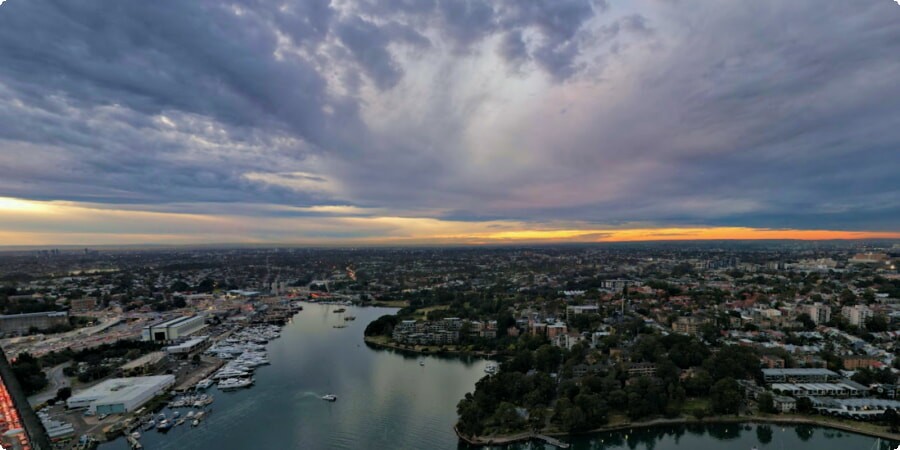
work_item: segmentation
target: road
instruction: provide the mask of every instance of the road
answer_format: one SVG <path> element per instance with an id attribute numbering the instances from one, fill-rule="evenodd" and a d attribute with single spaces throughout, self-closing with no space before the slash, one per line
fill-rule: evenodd
<path id="1" fill-rule="evenodd" d="M 47 374 L 49 384 L 45 390 L 28 398 L 29 402 L 32 406 L 45 402 L 50 399 L 55 398 L 58 389 L 70 386 L 68 379 L 63 373 L 63 369 L 69 366 L 72 362 L 66 362 L 50 369 Z"/>

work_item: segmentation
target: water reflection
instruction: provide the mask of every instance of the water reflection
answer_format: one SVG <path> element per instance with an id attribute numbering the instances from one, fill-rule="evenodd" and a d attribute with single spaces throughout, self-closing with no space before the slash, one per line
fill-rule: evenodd
<path id="1" fill-rule="evenodd" d="M 690 424 L 691 425 L 664 426 L 647 429 L 635 429 L 564 438 L 574 445 L 570 448 L 577 450 L 702 450 L 742 449 L 748 450 L 753 448 L 779 450 L 787 449 L 796 450 L 804 449 L 827 450 L 892 450 L 899 444 L 842 431 L 805 425 L 791 426 L 780 426 L 764 424 L 712 424 L 708 425 Z M 494 448 L 511 450 L 552 449 L 549 445 L 537 443 L 523 443 L 515 445 Z"/>
<path id="2" fill-rule="evenodd" d="M 767 425 L 761 425 L 756 427 L 757 438 L 760 443 L 764 445 L 768 444 L 772 441 L 773 437 L 773 432 L 771 426 Z"/>

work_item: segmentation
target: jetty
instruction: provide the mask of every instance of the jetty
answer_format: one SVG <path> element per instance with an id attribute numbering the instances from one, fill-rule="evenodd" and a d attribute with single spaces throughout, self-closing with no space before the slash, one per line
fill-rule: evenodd
<path id="1" fill-rule="evenodd" d="M 486 446 L 505 445 L 536 440 L 540 441 L 558 448 L 565 449 L 570 448 L 571 444 L 552 437 L 534 432 L 525 432 L 513 435 L 505 436 L 484 437 L 474 436 L 466 436 L 459 432 L 458 428 L 454 425 L 454 430 L 460 440 L 471 446 L 478 447 Z"/>
<path id="2" fill-rule="evenodd" d="M 552 437 L 538 434 L 534 434 L 533 439 L 539 440 L 556 447 L 564 449 L 568 449 L 571 444 L 564 442 Z"/>

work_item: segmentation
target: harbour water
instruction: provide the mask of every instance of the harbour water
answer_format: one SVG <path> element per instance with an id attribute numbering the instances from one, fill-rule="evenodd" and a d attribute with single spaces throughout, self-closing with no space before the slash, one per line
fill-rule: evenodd
<path id="1" fill-rule="evenodd" d="M 368 348 L 363 342 L 363 330 L 370 321 L 396 310 L 385 308 L 347 308 L 345 315 L 357 316 L 357 320 L 345 322 L 340 315 L 333 312 L 338 306 L 305 304 L 303 309 L 282 331 L 282 337 L 266 345 L 271 365 L 260 367 L 255 374 L 256 383 L 253 388 L 223 393 L 212 387 L 208 392 L 215 396 L 211 414 L 196 429 L 183 424 L 164 434 L 153 431 L 144 432 L 140 440 L 145 449 L 185 449 L 208 450 L 231 449 L 452 449 L 459 445 L 451 427 L 456 419 L 456 404 L 465 393 L 472 391 L 488 362 L 482 359 L 432 356 L 421 358 L 392 351 Z M 764 431 L 756 425 L 723 425 L 704 427 L 673 427 L 570 438 L 574 449 L 632 450 L 636 449 L 663 450 L 780 449 L 851 450 L 888 449 L 875 447 L 875 439 L 830 429 L 770 426 Z M 125 450 L 130 447 L 123 438 L 100 446 L 101 450 Z M 333 392 L 339 399 L 334 403 L 323 401 L 320 396 Z M 523 444 L 508 447 L 514 449 L 544 448 L 536 444 Z M 347 328 L 333 328 L 345 324 Z"/>
<path id="2" fill-rule="evenodd" d="M 163 435 L 155 431 L 143 432 L 140 441 L 145 449 L 196 449 L 201 450 L 238 449 L 407 449 L 456 448 L 457 440 L 452 428 L 456 418 L 456 404 L 465 393 L 473 390 L 475 382 L 483 376 L 487 361 L 477 358 L 425 356 L 423 366 L 417 356 L 369 348 L 363 341 L 363 332 L 367 324 L 380 316 L 394 313 L 395 309 L 346 307 L 346 315 L 357 316 L 355 321 L 344 321 L 341 315 L 333 312 L 339 306 L 304 303 L 304 307 L 281 332 L 281 337 L 266 345 L 271 365 L 259 367 L 254 374 L 256 382 L 252 388 L 228 392 L 211 388 L 207 391 L 215 396 L 211 414 L 196 429 L 184 424 Z M 123 438 L 99 447 L 103 450 L 124 450 L 130 448 Z M 323 401 L 320 396 L 333 392 L 339 399 L 334 403 Z M 333 328 L 345 324 L 347 328 Z"/>

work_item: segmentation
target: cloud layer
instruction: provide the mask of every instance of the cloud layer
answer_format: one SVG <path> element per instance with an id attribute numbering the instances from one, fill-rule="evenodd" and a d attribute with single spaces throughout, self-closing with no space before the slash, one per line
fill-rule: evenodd
<path id="1" fill-rule="evenodd" d="M 136 2 L 9 0 L 0 11 L 0 197 L 60 202 L 90 209 L 133 213 L 109 234 L 147 234 L 137 214 L 197 214 L 217 222 L 235 216 L 257 218 L 256 222 L 291 220 L 297 236 L 238 226 L 226 236 L 299 240 L 329 237 L 333 226 L 340 237 L 373 239 L 395 237 L 397 232 L 353 222 L 382 217 L 453 224 L 454 229 L 433 229 L 433 236 L 484 236 L 492 225 L 523 229 L 592 230 L 661 227 L 731 227 L 897 231 L 900 223 L 900 58 L 900 9 L 889 2 L 790 1 L 720 2 L 641 0 L 625 3 L 600 0 L 401 0 Z M 46 235 L 98 231 L 37 221 L 28 230 Z M 11 219 L 0 230 L 12 233 Z M 326 209 L 332 222 L 320 219 Z"/>

